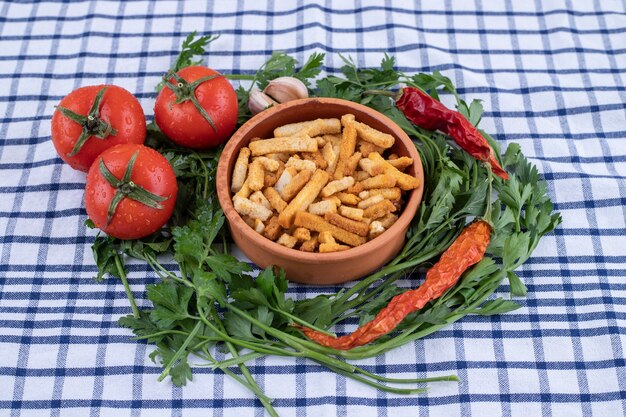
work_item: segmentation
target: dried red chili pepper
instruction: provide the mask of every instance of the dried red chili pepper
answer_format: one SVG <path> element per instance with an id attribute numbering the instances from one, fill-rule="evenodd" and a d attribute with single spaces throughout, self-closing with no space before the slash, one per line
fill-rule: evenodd
<path id="1" fill-rule="evenodd" d="M 471 124 L 461 113 L 447 108 L 440 102 L 417 88 L 411 87 L 406 87 L 401 90 L 401 95 L 395 104 L 412 123 L 427 130 L 439 130 L 449 136 L 463 149 L 478 160 L 489 162 L 494 173 L 504 179 L 508 179 L 508 175 L 499 164 L 492 148 L 476 127 Z"/>
<path id="2" fill-rule="evenodd" d="M 392 331 L 408 314 L 420 310 L 428 302 L 438 298 L 456 283 L 464 271 L 471 266 L 479 262 L 483 257 L 490 240 L 491 226 L 483 220 L 479 220 L 466 227 L 452 244 L 441 256 L 439 260 L 427 273 L 424 283 L 416 289 L 407 291 L 392 298 L 388 305 L 381 310 L 374 319 L 356 330 L 354 333 L 336 338 L 319 332 L 309 328 L 296 325 L 307 337 L 321 345 L 341 350 L 346 350 L 366 344 Z"/>

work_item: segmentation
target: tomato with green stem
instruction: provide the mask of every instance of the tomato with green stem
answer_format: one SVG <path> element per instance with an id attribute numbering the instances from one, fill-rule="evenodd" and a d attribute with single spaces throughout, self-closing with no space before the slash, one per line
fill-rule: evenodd
<path id="1" fill-rule="evenodd" d="M 174 209 L 178 189 L 175 174 L 168 160 L 158 152 L 143 145 L 123 144 L 106 150 L 94 162 L 88 173 L 85 194 L 85 204 L 87 213 L 96 226 L 109 235 L 121 239 L 136 239 L 150 235 L 162 227 L 170 217 Z"/>
<path id="2" fill-rule="evenodd" d="M 60 157 L 73 168 L 82 171 L 88 171 L 94 160 L 104 151 L 116 145 L 126 143 L 143 144 L 146 136 L 146 124 L 144 112 L 136 98 L 129 91 L 114 85 L 84 86 L 75 90 L 62 99 L 52 117 L 51 135 L 53 144 Z"/>
<path id="3" fill-rule="evenodd" d="M 190 66 L 182 69 L 177 72 L 169 71 L 163 78 L 166 84 L 157 97 L 154 109 L 156 123 L 163 133 L 176 143 L 182 146 L 195 149 L 202 149 L 213 148 L 225 142 L 230 136 L 236 126 L 238 114 L 238 103 L 236 94 L 230 82 L 218 72 L 202 66 Z"/>

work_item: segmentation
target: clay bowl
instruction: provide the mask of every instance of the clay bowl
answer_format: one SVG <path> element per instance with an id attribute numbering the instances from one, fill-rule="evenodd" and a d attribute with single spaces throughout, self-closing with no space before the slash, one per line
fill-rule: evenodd
<path id="1" fill-rule="evenodd" d="M 285 269 L 287 278 L 292 281 L 309 284 L 325 285 L 341 283 L 360 278 L 379 268 L 392 259 L 403 246 L 407 229 L 422 199 L 424 174 L 420 158 L 415 146 L 401 128 L 387 117 L 376 111 L 365 106 L 345 100 L 328 98 L 312 98 L 292 101 L 272 107 L 254 116 L 235 133 L 225 147 L 219 161 L 216 179 L 218 198 L 226 217 L 233 239 L 237 246 L 249 259 L 262 268 L 272 265 L 277 265 Z M 381 131 L 392 135 L 396 140 L 391 151 L 401 156 L 413 157 L 414 164 L 407 168 L 406 172 L 416 176 L 420 181 L 420 186 L 408 195 L 402 212 L 396 223 L 378 237 L 360 246 L 344 251 L 332 253 L 309 253 L 284 247 L 262 236 L 249 227 L 234 209 L 230 189 L 230 179 L 235 162 L 241 148 L 247 145 L 253 137 L 269 138 L 273 137 L 273 129 L 284 124 L 313 120 L 317 118 L 338 118 L 347 113 L 354 114 L 357 120 Z"/>

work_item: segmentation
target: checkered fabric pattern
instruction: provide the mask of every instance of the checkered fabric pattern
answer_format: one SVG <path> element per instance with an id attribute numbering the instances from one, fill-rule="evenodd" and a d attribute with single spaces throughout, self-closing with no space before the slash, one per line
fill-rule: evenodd
<path id="1" fill-rule="evenodd" d="M 550 193 L 565 222 L 542 242 L 531 259 L 518 271 L 529 290 L 520 310 L 495 317 L 469 317 L 428 337 L 359 364 L 389 377 L 422 377 L 456 373 L 462 381 L 432 384 L 426 394 L 412 396 L 388 395 L 337 375 L 309 361 L 269 357 L 250 362 L 250 370 L 282 416 L 618 416 L 626 414 L 626 372 L 624 355 L 626 331 L 626 48 L 626 4 L 618 0 L 438 1 L 380 1 L 327 2 L 261 0 L 245 1 L 61 1 L 37 2 L 0 0 L 0 416 L 261 416 L 265 412 L 254 396 L 227 377 L 206 368 L 194 368 L 194 380 L 182 389 L 155 380 L 162 369 L 149 360 L 150 346 L 130 339 L 132 334 L 115 321 L 130 310 L 120 281 L 94 282 L 95 267 L 90 248 L 95 232 L 86 229 L 83 202 L 85 176 L 60 161 L 50 141 L 50 121 L 54 104 L 76 87 L 112 82 L 134 92 L 151 119 L 155 85 L 176 54 L 182 39 L 193 30 L 222 36 L 210 45 L 208 65 L 222 72 L 253 73 L 275 50 L 283 50 L 303 61 L 312 52 L 326 52 L 325 72 L 336 72 L 341 65 L 339 53 L 351 56 L 360 67 L 377 66 L 385 52 L 396 57 L 398 67 L 407 72 L 438 70 L 451 78 L 464 97 L 482 99 L 486 112 L 481 126 L 503 144 L 515 141 L 546 176 Z M 144 287 L 157 279 L 144 263 L 131 263 L 129 280 L 141 306 L 146 306 Z M 320 289 L 291 284 L 292 297 L 307 298 Z M 509 288 L 504 284 L 498 292 L 505 297 Z"/>

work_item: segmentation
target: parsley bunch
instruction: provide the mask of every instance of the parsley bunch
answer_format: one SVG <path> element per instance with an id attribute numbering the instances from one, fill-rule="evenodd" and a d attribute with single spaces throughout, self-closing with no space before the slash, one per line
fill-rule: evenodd
<path id="1" fill-rule="evenodd" d="M 401 388 L 395 385 L 457 380 L 455 376 L 421 379 L 392 379 L 373 374 L 346 361 L 371 357 L 428 335 L 469 314 L 490 315 L 506 313 L 520 307 L 514 300 L 490 297 L 506 277 L 510 285 L 511 296 L 525 296 L 526 288 L 514 270 L 527 260 L 543 236 L 553 230 L 561 221 L 546 193 L 547 189 L 536 168 L 527 161 L 516 144 L 510 144 L 500 161 L 511 174 L 508 182 L 491 176 L 491 172 L 440 133 L 424 131 L 412 125 L 396 107 L 389 95 L 371 94 L 377 91 L 391 92 L 401 85 L 417 86 L 437 98 L 442 92 L 456 97 L 457 109 L 476 125 L 482 117 L 482 105 L 477 99 L 468 104 L 461 99 L 451 81 L 440 73 L 407 75 L 396 70 L 394 58 L 385 55 L 379 68 L 360 69 L 348 58 L 343 57 L 342 76 L 331 75 L 314 81 L 322 70 L 323 54 L 315 54 L 299 69 L 294 58 L 277 52 L 253 75 L 226 75 L 233 79 L 247 79 L 262 88 L 274 77 L 289 75 L 302 79 L 315 95 L 348 99 L 370 106 L 391 118 L 411 136 L 420 153 L 425 173 L 424 199 L 408 230 L 406 245 L 389 264 L 347 289 L 304 300 L 294 300 L 286 295 L 288 284 L 284 272 L 278 268 L 268 268 L 254 276 L 251 266 L 230 254 L 230 242 L 215 191 L 215 173 L 221 149 L 202 153 L 177 147 L 151 123 L 148 144 L 166 156 L 173 166 L 179 181 L 179 197 L 170 225 L 151 237 L 135 241 L 123 241 L 99 235 L 92 248 L 99 269 L 98 279 L 107 273 L 122 279 L 134 314 L 120 318 L 119 324 L 132 330 L 137 338 L 157 346 L 149 356 L 164 365 L 159 381 L 169 376 L 174 384 L 183 385 L 192 378 L 191 361 L 202 361 L 216 370 L 228 374 L 256 395 L 271 415 L 277 415 L 269 398 L 262 393 L 245 364 L 265 354 L 307 358 L 345 376 L 385 391 L 407 394 L 423 391 L 422 387 Z M 339 351 L 312 343 L 291 325 L 295 323 L 325 332 L 339 322 L 353 324 L 367 322 L 396 295 L 405 290 L 395 284 L 402 276 L 419 279 L 421 268 L 428 267 L 451 244 L 465 224 L 485 212 L 495 230 L 485 258 L 465 273 L 456 286 L 421 310 L 407 317 L 397 329 L 369 344 L 347 351 Z M 160 282 L 146 287 L 146 296 L 153 308 L 138 310 L 128 283 L 124 262 L 128 256 L 148 262 L 160 278 Z M 201 49 L 190 34 L 183 45 L 183 52 L 174 65 L 191 63 L 193 54 Z M 246 106 L 249 89 L 239 87 L 240 124 L 249 118 Z M 225 360 L 215 360 L 215 348 L 228 354 Z M 484 133 L 499 155 L 498 145 Z"/>

